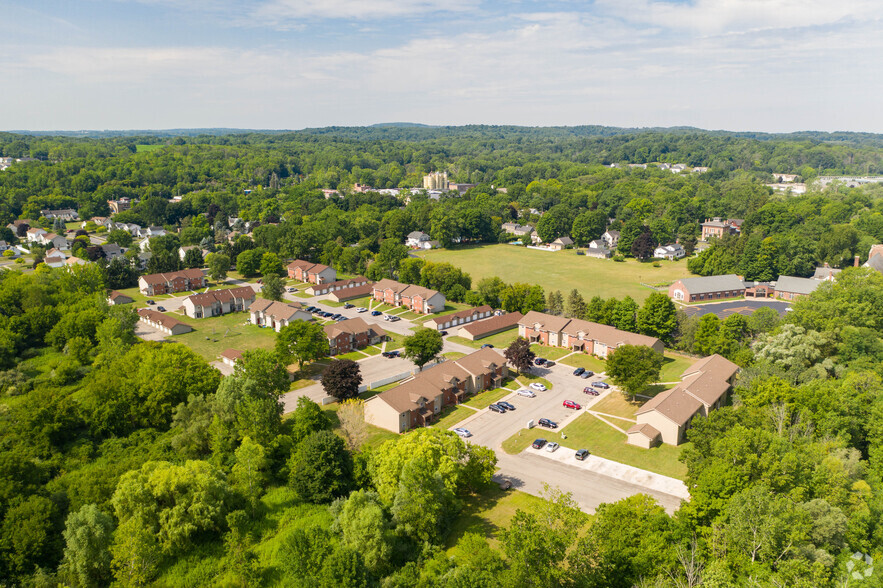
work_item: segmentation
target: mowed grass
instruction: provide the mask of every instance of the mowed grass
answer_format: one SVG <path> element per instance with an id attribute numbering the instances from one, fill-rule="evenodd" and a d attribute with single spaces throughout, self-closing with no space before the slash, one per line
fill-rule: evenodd
<path id="1" fill-rule="evenodd" d="M 619 392 L 613 392 L 597 403 L 591 406 L 590 409 L 604 414 L 617 416 L 628 419 L 634 420 L 636 412 L 644 402 L 632 402 L 628 400 Z"/>
<path id="2" fill-rule="evenodd" d="M 554 347 L 537 344 L 531 344 L 530 349 L 535 353 L 536 357 L 541 357 L 552 361 L 556 361 L 572 352 L 570 349 L 558 347 Z"/>
<path id="3" fill-rule="evenodd" d="M 161 149 L 165 147 L 165 145 L 159 144 L 136 144 L 136 152 L 140 153 L 143 152 L 147 152 L 156 150 Z"/>
<path id="4" fill-rule="evenodd" d="M 276 333 L 273 329 L 260 327 L 244 323 L 249 314 L 245 312 L 238 312 L 215 317 L 200 319 L 181 318 L 195 329 L 191 332 L 170 337 L 166 340 L 185 344 L 208 361 L 216 361 L 220 353 L 226 349 L 232 348 L 241 351 L 256 349 L 273 349 L 276 339 Z"/>
<path id="5" fill-rule="evenodd" d="M 449 555 L 457 555 L 457 544 L 466 533 L 475 533 L 486 538 L 492 547 L 499 548 L 499 532 L 507 526 L 518 509 L 529 512 L 535 512 L 543 505 L 544 499 L 522 492 L 514 490 L 503 491 L 495 484 L 479 494 L 471 495 L 465 499 L 461 513 L 453 522 L 446 543 Z"/>
<path id="6" fill-rule="evenodd" d="M 448 429 L 468 417 L 476 414 L 476 411 L 461 405 L 449 407 L 442 411 L 440 418 L 434 423 L 431 426 L 435 428 L 444 429 Z"/>
<path id="7" fill-rule="evenodd" d="M 463 404 L 467 405 L 477 409 L 483 409 L 492 404 L 513 393 L 513 390 L 507 387 L 503 387 L 481 392 Z"/>
<path id="8" fill-rule="evenodd" d="M 628 294 L 640 304 L 654 291 L 640 284 L 669 283 L 689 275 L 685 259 L 674 262 L 662 260 L 658 268 L 651 263 L 642 263 L 631 259 L 621 262 L 576 255 L 575 251 L 547 252 L 504 244 L 495 244 L 451 250 L 437 249 L 416 253 L 427 261 L 451 263 L 470 274 L 474 284 L 483 278 L 496 276 L 507 282 L 522 282 L 542 285 L 545 291 L 559 290 L 565 295 L 575 288 L 587 299 L 595 296 L 623 298 Z"/>
<path id="9" fill-rule="evenodd" d="M 679 381 L 683 372 L 698 360 L 693 358 L 669 351 L 665 351 L 664 356 L 664 361 L 659 380 L 661 382 L 668 382 Z"/>
<path id="10" fill-rule="evenodd" d="M 538 428 L 522 430 L 502 443 L 502 447 L 507 453 L 516 454 L 530 446 L 534 439 L 541 438 L 556 442 L 571 449 L 586 448 L 594 455 L 607 459 L 667 476 L 683 480 L 687 472 L 686 466 L 677 460 L 681 451 L 687 444 L 676 447 L 664 444 L 652 449 L 644 449 L 627 444 L 627 437 L 589 413 L 584 413 L 563 429 L 554 431 Z M 562 433 L 568 438 L 563 438 Z"/>
<path id="11" fill-rule="evenodd" d="M 577 353 L 569 356 L 561 360 L 561 364 L 570 366 L 575 368 L 580 367 L 598 373 L 604 372 L 606 369 L 606 362 L 594 356 L 583 353 Z"/>

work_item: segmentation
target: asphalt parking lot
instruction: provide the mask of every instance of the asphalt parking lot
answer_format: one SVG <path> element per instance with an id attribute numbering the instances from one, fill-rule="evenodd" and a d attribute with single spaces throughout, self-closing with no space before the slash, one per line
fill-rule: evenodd
<path id="1" fill-rule="evenodd" d="M 760 307 L 767 307 L 777 311 L 782 317 L 792 305 L 790 303 L 778 300 L 764 299 L 746 299 L 724 302 L 716 302 L 704 304 L 683 306 L 679 307 L 689 316 L 702 316 L 706 314 L 712 313 L 716 315 L 721 319 L 725 319 L 732 314 L 737 313 L 747 316 L 751 314 Z"/>

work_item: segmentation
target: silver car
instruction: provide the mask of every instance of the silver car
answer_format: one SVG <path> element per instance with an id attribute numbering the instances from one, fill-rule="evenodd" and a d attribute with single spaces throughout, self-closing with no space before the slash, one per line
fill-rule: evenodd
<path id="1" fill-rule="evenodd" d="M 536 397 L 536 394 L 531 390 L 523 388 L 518 390 L 517 393 L 520 396 L 532 398 Z"/>

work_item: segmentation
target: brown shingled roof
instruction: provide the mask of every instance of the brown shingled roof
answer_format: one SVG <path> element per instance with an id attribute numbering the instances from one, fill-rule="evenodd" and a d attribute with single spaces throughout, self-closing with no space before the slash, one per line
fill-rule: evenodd
<path id="1" fill-rule="evenodd" d="M 571 320 L 569 318 L 551 315 L 535 311 L 529 311 L 522 319 L 518 321 L 518 324 L 533 329 L 538 323 L 542 330 L 557 332 L 563 330 Z"/>
<path id="2" fill-rule="evenodd" d="M 168 328 L 172 328 L 179 325 L 187 326 L 192 328 L 191 326 L 168 315 L 151 309 L 142 308 L 137 311 L 139 315 L 148 319 L 160 325 Z"/>
<path id="3" fill-rule="evenodd" d="M 649 439 L 653 440 L 660 437 L 661 433 L 657 429 L 652 426 L 648 424 L 644 423 L 645 424 L 636 424 L 629 428 L 626 432 L 628 434 L 637 433 L 641 434 Z"/>
<path id="4" fill-rule="evenodd" d="M 336 323 L 325 325 L 323 329 L 329 338 L 334 338 L 343 333 L 348 333 L 353 335 L 366 332 L 370 333 L 374 333 L 374 336 L 385 336 L 387 332 L 375 324 L 369 324 L 361 318 L 357 317 Z"/>
<path id="5" fill-rule="evenodd" d="M 249 286 L 236 288 L 224 289 L 207 292 L 191 295 L 187 299 L 197 306 L 208 306 L 215 302 L 229 302 L 238 298 L 254 300 L 256 298 L 254 290 Z"/>
<path id="6" fill-rule="evenodd" d="M 507 328 L 516 326 L 524 316 L 519 312 L 512 312 L 472 322 L 459 328 L 466 331 L 475 337 Z"/>
<path id="7" fill-rule="evenodd" d="M 674 388 L 660 393 L 646 403 L 636 412 L 636 416 L 655 410 L 679 426 L 686 424 L 702 407 L 702 403 L 684 390 L 679 385 Z"/>

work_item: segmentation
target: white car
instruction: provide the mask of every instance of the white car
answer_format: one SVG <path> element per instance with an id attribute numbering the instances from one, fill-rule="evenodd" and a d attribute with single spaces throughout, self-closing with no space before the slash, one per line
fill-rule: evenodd
<path id="1" fill-rule="evenodd" d="M 532 398 L 536 397 L 536 394 L 532 391 L 528 389 L 519 389 L 516 393 L 520 396 Z"/>
<path id="2" fill-rule="evenodd" d="M 367 312 L 368 309 L 364 307 L 359 307 L 354 310 L 358 313 L 362 313 Z"/>
<path id="3" fill-rule="evenodd" d="M 468 430 L 464 428 L 456 428 L 452 430 L 456 433 L 456 434 L 460 436 L 460 437 L 467 438 L 472 436 L 472 433 Z"/>
<path id="4" fill-rule="evenodd" d="M 548 452 L 552 452 L 556 451 L 559 447 L 559 444 L 555 442 L 551 442 L 546 445 L 546 451 Z"/>
<path id="5" fill-rule="evenodd" d="M 548 389 L 543 384 L 536 382 L 529 384 L 529 387 L 535 390 L 541 391 L 545 391 Z"/>

